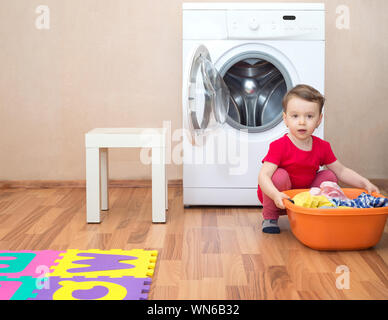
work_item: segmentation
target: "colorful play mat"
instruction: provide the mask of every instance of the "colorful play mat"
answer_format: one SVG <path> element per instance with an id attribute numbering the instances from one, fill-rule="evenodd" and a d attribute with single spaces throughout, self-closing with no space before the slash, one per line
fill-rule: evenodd
<path id="1" fill-rule="evenodd" d="M 80 250 L 71 249 L 63 251 L 32 251 L 28 250 L 22 251 L 0 251 L 0 300 L 140 300 L 147 300 L 158 252 L 155 250 L 144 250 L 140 249 L 124 250 L 115 249 L 111 250 Z"/>

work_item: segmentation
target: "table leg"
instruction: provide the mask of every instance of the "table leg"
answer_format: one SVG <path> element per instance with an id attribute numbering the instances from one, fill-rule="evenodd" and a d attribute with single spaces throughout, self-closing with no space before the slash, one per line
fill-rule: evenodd
<path id="1" fill-rule="evenodd" d="M 100 148 L 100 159 L 101 181 L 101 210 L 109 210 L 109 199 L 108 190 L 109 176 L 108 155 L 108 148 Z"/>
<path id="2" fill-rule="evenodd" d="M 100 180 L 100 153 L 99 148 L 86 148 L 86 199 L 87 219 L 87 223 L 100 223 L 100 187 L 101 189 Z"/>
<path id="3" fill-rule="evenodd" d="M 168 210 L 168 179 L 167 172 L 166 163 L 165 166 L 165 193 L 165 209 Z"/>
<path id="4" fill-rule="evenodd" d="M 152 222 L 157 223 L 162 223 L 166 222 L 166 186 L 165 163 L 165 148 L 153 147 L 152 150 Z"/>

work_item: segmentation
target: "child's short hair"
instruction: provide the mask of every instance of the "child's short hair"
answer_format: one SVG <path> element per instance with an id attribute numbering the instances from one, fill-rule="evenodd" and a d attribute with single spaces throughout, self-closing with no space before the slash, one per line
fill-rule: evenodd
<path id="1" fill-rule="evenodd" d="M 286 114 L 287 105 L 290 99 L 294 97 L 298 97 L 305 100 L 318 103 L 319 107 L 319 112 L 322 113 L 322 110 L 325 100 L 324 96 L 317 90 L 314 88 L 308 85 L 304 84 L 299 84 L 287 92 L 282 101 L 283 109 L 283 110 Z"/>

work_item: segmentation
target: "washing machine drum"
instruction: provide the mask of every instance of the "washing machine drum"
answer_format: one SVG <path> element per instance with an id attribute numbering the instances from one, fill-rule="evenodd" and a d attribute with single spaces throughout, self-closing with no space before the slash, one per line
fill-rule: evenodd
<path id="1" fill-rule="evenodd" d="M 228 116 L 227 122 L 237 129 L 246 129 L 250 132 L 259 132 L 267 130 L 275 126 L 281 121 L 282 107 L 282 100 L 287 91 L 287 85 L 285 79 L 282 74 L 274 65 L 267 61 L 259 59 L 246 59 L 235 64 L 226 71 L 223 78 L 230 91 L 230 98 Z"/>

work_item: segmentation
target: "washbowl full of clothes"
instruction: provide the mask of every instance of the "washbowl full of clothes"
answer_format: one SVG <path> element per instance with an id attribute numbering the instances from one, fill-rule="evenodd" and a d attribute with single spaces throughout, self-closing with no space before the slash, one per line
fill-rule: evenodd
<path id="1" fill-rule="evenodd" d="M 383 234 L 388 214 L 388 198 L 378 193 L 367 194 L 366 190 L 353 188 L 341 188 L 335 183 L 326 181 L 321 184 L 319 188 L 303 189 L 294 189 L 281 192 L 288 195 L 291 199 L 284 199 L 284 204 L 286 208 L 292 232 L 297 239 L 305 245 L 313 249 L 320 250 L 357 250 L 366 249 L 375 246 L 380 240 Z"/>

